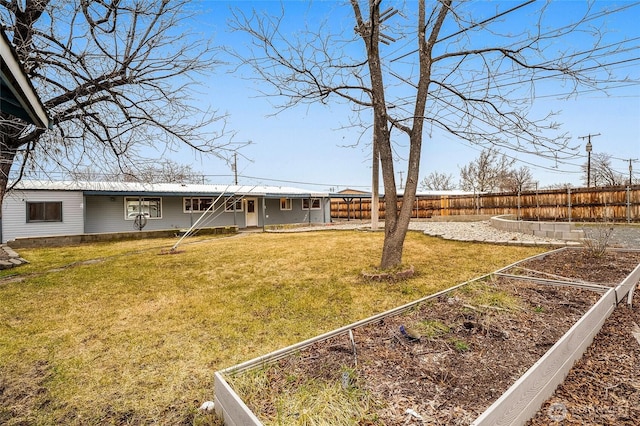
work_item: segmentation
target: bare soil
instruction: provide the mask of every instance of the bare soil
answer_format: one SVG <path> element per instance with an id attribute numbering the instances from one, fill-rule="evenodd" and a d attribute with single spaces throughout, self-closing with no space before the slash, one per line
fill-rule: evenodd
<path id="1" fill-rule="evenodd" d="M 581 250 L 567 250 L 548 254 L 511 269 L 509 274 L 549 279 L 557 285 L 541 284 L 525 278 L 494 276 L 462 287 L 454 291 L 422 303 L 409 311 L 353 330 L 354 345 L 347 333 L 317 343 L 294 355 L 281 360 L 269 370 L 271 392 L 287 393 L 310 378 L 339 383 L 365 390 L 377 401 L 363 424 L 407 424 L 468 425 L 500 396 L 562 336 L 601 296 L 602 292 L 563 285 L 566 281 L 612 286 L 623 280 L 640 262 L 640 252 L 614 252 L 598 257 Z M 531 424 L 608 424 L 633 424 L 640 415 L 640 345 L 631 335 L 632 322 L 640 323 L 638 308 L 619 307 L 598 336 L 593 346 Z M 245 402 L 266 424 L 276 416 L 272 397 L 263 395 Z M 620 403 L 623 408 L 603 412 L 593 407 L 618 407 Z M 344 375 L 345 369 L 355 372 L 346 384 Z M 279 413 L 281 419 L 298 413 Z M 419 339 L 407 336 L 407 329 Z"/>
<path id="2" fill-rule="evenodd" d="M 640 335 L 640 308 L 640 293 L 635 292 L 632 308 L 622 304 L 613 312 L 581 359 L 577 361 L 563 383 L 557 388 L 553 396 L 546 402 L 538 413 L 527 425 L 538 426 L 553 424 L 566 425 L 623 425 L 628 426 L 640 424 L 640 342 L 633 333 Z"/>

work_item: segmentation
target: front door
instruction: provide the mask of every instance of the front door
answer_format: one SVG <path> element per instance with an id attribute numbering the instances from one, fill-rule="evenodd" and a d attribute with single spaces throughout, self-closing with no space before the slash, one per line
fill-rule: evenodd
<path id="1" fill-rule="evenodd" d="M 258 226 L 258 215 L 257 210 L 258 200 L 255 198 L 246 198 L 246 214 L 245 219 L 247 227 L 254 227 Z"/>

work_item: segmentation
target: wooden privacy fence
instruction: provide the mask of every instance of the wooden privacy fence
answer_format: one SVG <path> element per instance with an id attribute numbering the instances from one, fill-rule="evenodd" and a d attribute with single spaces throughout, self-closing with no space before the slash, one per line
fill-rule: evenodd
<path id="1" fill-rule="evenodd" d="M 462 195 L 417 195 L 412 214 L 412 218 L 428 218 L 438 216 L 481 215 L 498 215 L 511 214 L 522 220 L 640 222 L 640 184 L 629 187 L 576 188 L 530 191 L 518 193 L 489 193 Z M 350 194 L 339 197 L 334 194 L 331 201 L 331 217 L 335 219 L 361 219 L 366 220 L 371 218 L 371 197 L 364 195 L 355 195 Z M 380 199 L 379 218 L 384 219 L 387 206 L 383 198 Z M 401 207 L 403 201 L 398 201 L 397 210 Z"/>

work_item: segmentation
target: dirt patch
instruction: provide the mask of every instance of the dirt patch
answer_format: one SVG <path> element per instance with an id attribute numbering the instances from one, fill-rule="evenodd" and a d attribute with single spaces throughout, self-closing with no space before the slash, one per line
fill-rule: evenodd
<path id="1" fill-rule="evenodd" d="M 626 251 L 615 251 L 607 252 L 600 256 L 591 255 L 583 250 L 575 249 L 555 252 L 526 262 L 511 270 L 511 272 L 517 272 L 522 275 L 564 280 L 574 280 L 611 286 L 615 286 L 627 276 L 640 261 L 640 252 Z"/>
<path id="2" fill-rule="evenodd" d="M 259 380 L 269 380 L 268 394 L 240 395 L 264 423 L 282 422 L 295 424 L 300 412 L 284 412 L 278 396 L 294 394 L 311 380 L 329 383 L 341 383 L 344 390 L 356 388 L 366 394 L 372 402 L 363 416 L 361 412 L 355 424 L 439 424 L 458 425 L 469 424 L 500 396 L 531 366 L 601 297 L 602 292 L 562 285 L 543 284 L 515 277 L 493 276 L 417 305 L 409 311 L 353 330 L 347 333 L 317 343 L 263 370 Z M 595 258 L 580 250 L 567 250 L 550 254 L 522 264 L 510 270 L 509 274 L 541 277 L 559 282 L 572 280 L 603 285 L 615 285 L 627 276 L 640 261 L 640 253 L 613 253 Z M 637 381 L 625 387 L 637 392 Z M 627 362 L 638 370 L 636 358 Z M 596 387 L 597 380 L 589 379 Z"/>
<path id="3" fill-rule="evenodd" d="M 51 403 L 47 393 L 46 384 L 52 375 L 51 367 L 47 361 L 42 360 L 37 362 L 24 374 L 18 379 L 12 379 L 15 375 L 5 373 L 4 371 L 0 370 L 0 424 L 10 424 L 11 419 L 23 416 L 29 411 L 29 407 L 36 407 L 41 408 L 46 406 Z"/>
<path id="4" fill-rule="evenodd" d="M 640 342 L 636 336 L 640 333 L 640 328 L 636 328 L 640 323 L 640 293 L 635 292 L 632 308 L 622 304 L 613 312 L 581 359 L 576 362 L 564 381 L 528 425 L 533 426 L 549 425 L 550 420 L 563 425 L 638 425 L 640 417 Z"/>

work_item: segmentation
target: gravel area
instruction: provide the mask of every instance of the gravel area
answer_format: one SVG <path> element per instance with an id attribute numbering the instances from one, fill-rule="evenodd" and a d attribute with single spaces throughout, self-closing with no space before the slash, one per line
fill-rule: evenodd
<path id="1" fill-rule="evenodd" d="M 610 238 L 610 244 L 612 247 L 633 248 L 640 249 L 640 225 L 613 225 L 613 231 Z M 597 237 L 600 227 L 597 225 L 579 227 L 585 231 L 585 235 L 592 238 Z"/>
<path id="2" fill-rule="evenodd" d="M 478 222 L 417 222 L 410 225 L 410 229 L 421 230 L 428 235 L 441 237 L 445 239 L 464 241 L 472 241 L 520 245 L 552 245 L 556 246 L 577 245 L 578 243 L 539 237 L 527 234 L 499 230 L 491 226 L 488 221 L 482 221 Z"/>
<path id="3" fill-rule="evenodd" d="M 488 221 L 454 222 L 420 221 L 414 221 L 410 223 L 410 230 L 422 231 L 427 235 L 439 237 L 446 239 L 462 241 L 472 241 L 502 244 L 524 245 L 563 246 L 579 246 L 580 242 L 549 239 L 521 233 L 503 231 L 492 227 Z M 630 248 L 640 249 L 640 225 L 614 225 L 609 242 L 609 247 Z M 353 220 L 351 221 L 341 221 L 323 225 L 272 230 L 268 232 L 299 232 L 320 230 L 351 229 L 370 230 L 370 222 L 366 221 Z M 578 226 L 578 229 L 584 229 L 586 237 L 597 238 L 601 231 L 597 226 L 590 225 L 583 227 Z M 384 223 L 380 223 L 379 230 L 384 230 Z"/>
<path id="4" fill-rule="evenodd" d="M 491 226 L 489 221 L 457 222 L 413 221 L 409 225 L 410 230 L 421 231 L 428 235 L 459 241 L 474 241 L 501 244 L 559 246 L 577 245 L 580 243 L 538 237 L 531 235 L 514 232 L 510 232 L 499 230 Z M 350 221 L 346 222 L 336 222 L 326 225 L 293 228 L 271 231 L 269 232 L 300 232 L 324 229 L 328 230 L 341 229 L 351 229 L 370 230 L 370 222 L 362 221 Z M 379 230 L 384 230 L 384 223 L 380 223 Z"/>

